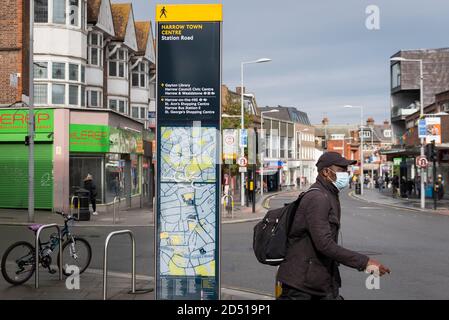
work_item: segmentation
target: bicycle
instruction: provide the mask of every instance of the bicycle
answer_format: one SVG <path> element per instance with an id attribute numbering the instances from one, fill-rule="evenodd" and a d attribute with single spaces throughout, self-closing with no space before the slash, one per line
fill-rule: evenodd
<path id="1" fill-rule="evenodd" d="M 18 241 L 10 246 L 5 252 L 1 261 L 1 271 L 5 280 L 11 284 L 16 285 L 23 284 L 31 278 L 36 269 L 35 248 L 31 243 L 24 241 Z M 72 275 L 65 270 L 67 266 L 76 265 L 79 269 L 79 274 L 83 273 L 89 265 L 92 257 L 92 250 L 88 241 L 71 233 L 70 229 L 69 222 L 76 220 L 73 216 L 65 214 L 64 212 L 57 211 L 56 213 L 60 215 L 64 218 L 64 227 L 61 231 L 63 246 L 62 250 L 64 266 L 62 272 L 67 276 Z M 48 242 L 43 242 L 39 241 L 39 265 L 47 269 L 51 275 L 57 271 L 51 268 L 52 259 L 51 255 L 58 247 L 60 243 L 58 233 L 52 233 Z M 27 227 L 36 234 L 38 230 L 42 225 L 38 224 L 34 224 Z M 57 260 L 58 268 L 60 268 L 59 261 L 59 251 Z"/>

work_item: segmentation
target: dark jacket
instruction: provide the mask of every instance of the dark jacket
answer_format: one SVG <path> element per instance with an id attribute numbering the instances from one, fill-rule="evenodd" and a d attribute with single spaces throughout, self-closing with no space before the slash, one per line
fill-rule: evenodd
<path id="1" fill-rule="evenodd" d="M 89 191 L 89 195 L 90 199 L 95 199 L 97 195 L 96 187 L 95 183 L 91 180 L 85 180 L 84 183 L 84 189 L 88 190 Z"/>
<path id="2" fill-rule="evenodd" d="M 310 187 L 321 189 L 308 192 L 301 201 L 292 224 L 289 235 L 287 256 L 284 262 L 280 265 L 277 276 L 277 280 L 289 286 L 313 295 L 325 296 L 336 292 L 341 285 L 341 281 L 338 266 L 342 264 L 362 271 L 366 269 L 369 258 L 362 254 L 348 250 L 338 245 L 338 234 L 340 226 L 341 208 L 339 200 L 339 190 L 319 175 L 316 182 Z"/>

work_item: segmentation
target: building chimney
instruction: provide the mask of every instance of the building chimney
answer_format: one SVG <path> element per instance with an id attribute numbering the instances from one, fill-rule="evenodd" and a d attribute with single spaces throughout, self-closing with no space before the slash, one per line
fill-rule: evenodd
<path id="1" fill-rule="evenodd" d="M 326 116 L 324 119 L 323 117 L 322 124 L 324 125 L 328 125 L 329 124 L 329 120 Z"/>
<path id="2" fill-rule="evenodd" d="M 236 87 L 236 93 L 240 95 L 241 95 L 241 87 L 239 86 L 240 87 Z M 245 95 L 246 91 L 246 89 L 244 86 L 243 88 L 243 92 Z"/>
<path id="3" fill-rule="evenodd" d="M 390 124 L 388 120 L 386 120 L 383 122 L 384 128 L 389 128 L 390 126 Z"/>
<path id="4" fill-rule="evenodd" d="M 373 118 L 371 117 L 370 116 L 367 120 L 366 124 L 368 125 L 366 126 L 372 127 L 374 126 L 374 122 L 375 122 Z"/>

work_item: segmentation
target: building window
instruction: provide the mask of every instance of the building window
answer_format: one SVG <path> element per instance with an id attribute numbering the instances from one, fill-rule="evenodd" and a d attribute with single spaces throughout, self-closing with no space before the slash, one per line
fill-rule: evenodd
<path id="1" fill-rule="evenodd" d="M 35 0 L 34 5 L 35 3 L 34 14 L 34 22 L 39 23 L 48 23 L 48 0 Z"/>
<path id="2" fill-rule="evenodd" d="M 132 113 L 132 117 L 136 119 L 140 119 L 145 120 L 147 119 L 146 113 L 147 115 L 147 109 L 144 107 L 132 107 L 131 111 Z"/>
<path id="3" fill-rule="evenodd" d="M 66 0 L 53 0 L 53 23 L 58 24 L 65 24 L 66 22 Z"/>
<path id="4" fill-rule="evenodd" d="M 79 0 L 70 0 L 69 3 L 70 7 L 69 5 L 70 14 L 69 17 L 70 25 L 75 26 L 79 26 Z"/>
<path id="5" fill-rule="evenodd" d="M 75 64 L 69 64 L 69 80 L 76 81 L 80 81 L 78 80 L 79 76 L 78 77 L 79 70 L 79 65 Z"/>
<path id="6" fill-rule="evenodd" d="M 391 88 L 393 89 L 400 86 L 401 84 L 401 67 L 400 63 L 395 63 L 391 68 Z"/>
<path id="7" fill-rule="evenodd" d="M 81 68 L 81 82 L 84 83 L 85 83 L 85 66 L 82 65 Z"/>
<path id="8" fill-rule="evenodd" d="M 82 86 L 81 89 L 81 106 L 84 107 L 85 105 L 85 99 L 86 91 L 84 86 Z"/>
<path id="9" fill-rule="evenodd" d="M 64 104 L 65 102 L 65 85 L 61 84 L 53 84 L 52 87 L 52 104 Z"/>
<path id="10" fill-rule="evenodd" d="M 146 88 L 146 69 L 147 64 L 144 62 L 139 62 L 136 67 L 134 67 L 132 74 L 132 86 L 135 87 Z"/>
<path id="11" fill-rule="evenodd" d="M 53 62 L 52 65 L 52 78 L 55 79 L 60 79 L 64 80 L 65 78 L 65 63 L 57 63 Z"/>
<path id="12" fill-rule="evenodd" d="M 293 138 L 288 138 L 288 158 L 291 159 L 293 158 Z"/>
<path id="13" fill-rule="evenodd" d="M 103 65 L 102 47 L 103 43 L 103 36 L 101 33 L 97 33 L 91 32 L 89 35 L 88 58 L 89 64 L 102 67 Z"/>
<path id="14" fill-rule="evenodd" d="M 117 49 L 115 53 L 114 54 L 110 56 L 109 67 L 109 76 L 114 77 L 126 78 L 127 70 L 126 65 L 127 67 L 127 51 L 124 49 Z"/>
<path id="15" fill-rule="evenodd" d="M 47 79 L 48 77 L 48 62 L 34 62 L 34 78 L 37 79 Z"/>
<path id="16" fill-rule="evenodd" d="M 391 130 L 384 130 L 384 137 L 389 138 L 391 138 Z"/>
<path id="17" fill-rule="evenodd" d="M 88 107 L 101 107 L 102 105 L 101 101 L 102 93 L 100 90 L 88 90 Z"/>
<path id="18" fill-rule="evenodd" d="M 127 106 L 127 101 L 118 99 L 110 99 L 109 102 L 109 109 L 117 111 L 121 113 L 126 114 L 128 113 Z"/>
<path id="19" fill-rule="evenodd" d="M 34 84 L 34 103 L 37 104 L 46 104 L 48 103 L 47 98 L 47 89 L 48 85 L 46 84 Z"/>
<path id="20" fill-rule="evenodd" d="M 75 85 L 69 85 L 69 104 L 72 105 L 78 105 L 78 98 L 79 90 L 79 86 Z"/>

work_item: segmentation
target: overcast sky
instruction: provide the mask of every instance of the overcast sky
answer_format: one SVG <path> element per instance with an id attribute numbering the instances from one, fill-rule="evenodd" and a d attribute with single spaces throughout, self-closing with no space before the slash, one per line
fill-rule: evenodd
<path id="1" fill-rule="evenodd" d="M 240 62 L 266 57 L 273 59 L 270 63 L 245 66 L 245 88 L 256 95 L 259 106 L 292 106 L 308 113 L 312 122 L 318 124 L 326 113 L 332 123 L 355 123 L 360 121 L 360 113 L 355 110 L 341 108 L 345 104 L 364 105 L 366 117 L 373 116 L 377 123 L 389 118 L 389 57 L 401 49 L 437 48 L 449 46 L 448 23 L 449 2 L 440 0 L 313 0 L 235 0 L 213 1 L 166 1 L 132 0 L 136 20 L 154 20 L 156 3 L 223 3 L 224 15 L 223 82 L 233 89 L 240 84 Z M 367 17 L 365 10 L 368 5 L 377 5 L 380 9 L 380 30 L 368 30 L 365 25 Z M 112 0 L 112 2 L 127 2 L 127 0 Z"/>

